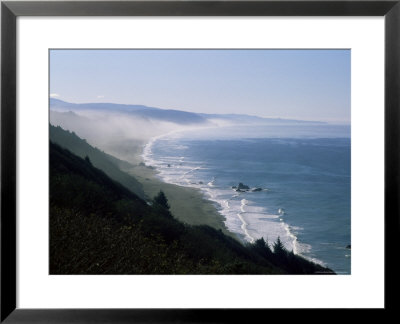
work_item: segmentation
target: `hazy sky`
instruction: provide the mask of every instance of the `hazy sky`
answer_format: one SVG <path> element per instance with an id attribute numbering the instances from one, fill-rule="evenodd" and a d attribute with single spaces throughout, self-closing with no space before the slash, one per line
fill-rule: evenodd
<path id="1" fill-rule="evenodd" d="M 139 104 L 155 107 L 205 113 L 242 113 L 267 117 L 275 117 L 350 123 L 350 50 L 50 50 L 50 96 L 73 103 L 104 102 L 130 104 Z"/>

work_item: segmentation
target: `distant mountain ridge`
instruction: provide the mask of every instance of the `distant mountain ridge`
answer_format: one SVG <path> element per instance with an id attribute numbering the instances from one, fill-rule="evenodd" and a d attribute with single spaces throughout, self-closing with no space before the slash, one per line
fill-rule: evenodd
<path id="1" fill-rule="evenodd" d="M 196 113 L 171 109 L 165 109 L 150 107 L 143 105 L 133 105 L 109 103 L 84 103 L 82 104 L 70 103 L 54 98 L 50 98 L 50 109 L 57 110 L 69 110 L 69 109 L 77 111 L 90 110 L 121 113 L 145 119 L 151 119 L 176 123 L 181 124 L 211 124 L 214 120 L 228 121 L 232 123 L 252 123 L 267 124 L 271 123 L 276 124 L 280 123 L 285 124 L 305 124 L 326 124 L 323 122 L 276 118 L 266 118 L 243 114 L 216 114 Z"/>
<path id="2" fill-rule="evenodd" d="M 95 103 L 75 104 L 66 102 L 58 99 L 50 98 L 50 109 L 55 109 L 59 108 L 64 109 L 72 109 L 77 111 L 82 110 L 91 110 L 122 113 L 136 116 L 137 117 L 145 119 L 151 119 L 176 123 L 181 124 L 204 124 L 208 123 L 208 120 L 199 114 L 184 111 L 167 109 L 168 110 L 140 105 L 130 105 L 107 103 Z"/>

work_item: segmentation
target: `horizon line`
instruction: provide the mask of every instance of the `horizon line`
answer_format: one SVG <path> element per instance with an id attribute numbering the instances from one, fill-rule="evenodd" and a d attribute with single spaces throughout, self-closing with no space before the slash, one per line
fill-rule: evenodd
<path id="1" fill-rule="evenodd" d="M 55 100 L 63 102 L 69 104 L 79 105 L 92 104 L 108 104 L 126 106 L 140 106 L 148 108 L 163 110 L 168 110 L 179 111 L 188 113 L 210 115 L 229 115 L 244 116 L 255 117 L 263 119 L 269 119 L 289 121 L 314 122 L 330 124 L 335 125 L 346 125 L 351 126 L 351 121 L 335 120 L 337 121 L 327 120 L 322 120 L 304 119 L 300 119 L 296 117 L 289 117 L 269 116 L 251 115 L 243 113 L 212 113 L 196 112 L 184 110 L 173 108 L 163 108 L 150 106 L 143 104 L 124 103 L 106 102 L 74 102 L 66 101 L 57 97 L 49 95 L 49 100 Z"/>

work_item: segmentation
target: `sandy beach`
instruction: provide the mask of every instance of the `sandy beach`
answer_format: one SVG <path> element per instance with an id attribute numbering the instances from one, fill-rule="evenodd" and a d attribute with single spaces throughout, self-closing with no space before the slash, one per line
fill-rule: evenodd
<path id="1" fill-rule="evenodd" d="M 235 234 L 228 231 L 224 223 L 224 217 L 218 211 L 214 203 L 204 198 L 203 194 L 198 189 L 179 186 L 177 185 L 166 183 L 157 177 L 157 170 L 151 166 L 139 163 L 128 171 L 131 174 L 143 185 L 143 189 L 146 195 L 150 198 L 154 197 L 161 189 L 165 194 L 171 207 L 171 212 L 176 218 L 185 223 L 193 225 L 208 225 L 216 229 L 220 229 L 226 234 L 232 237 L 237 238 Z M 135 161 L 139 161 L 144 162 L 141 156 L 141 150 L 136 147 L 131 151 L 136 152 L 135 157 Z"/>

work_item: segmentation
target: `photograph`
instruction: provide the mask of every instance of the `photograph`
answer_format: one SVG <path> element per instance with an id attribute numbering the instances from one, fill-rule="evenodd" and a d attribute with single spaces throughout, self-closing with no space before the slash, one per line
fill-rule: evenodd
<path id="1" fill-rule="evenodd" d="M 35 1 L 4 0 L 1 4 L 1 247 L 0 322 L 15 323 L 128 323 L 137 322 L 160 323 L 238 322 L 243 318 L 270 318 L 271 313 L 282 313 L 285 318 L 298 320 L 317 310 L 335 313 L 369 310 L 365 317 L 382 320 L 397 311 L 395 261 L 399 231 L 399 186 L 400 0 L 236 1 L 232 0 L 202 1 Z"/>
<path id="2" fill-rule="evenodd" d="M 49 53 L 49 275 L 351 275 L 351 49 L 106 49 L 52 49 Z"/>

